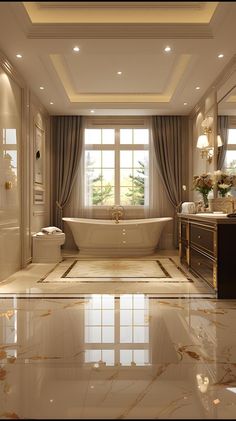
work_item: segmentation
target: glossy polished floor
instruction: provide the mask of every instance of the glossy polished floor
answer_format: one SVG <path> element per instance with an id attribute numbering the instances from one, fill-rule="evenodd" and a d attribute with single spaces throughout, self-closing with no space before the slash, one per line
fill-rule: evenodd
<path id="1" fill-rule="evenodd" d="M 0 357 L 0 419 L 20 418 L 33 419 L 119 419 L 236 419 L 236 336 L 235 326 L 236 300 L 217 300 L 214 294 L 185 294 L 181 297 L 173 292 L 177 285 L 172 285 L 173 293 L 171 297 L 164 294 L 153 294 L 130 293 L 128 283 L 126 293 L 112 294 L 101 290 L 97 281 L 97 292 L 93 294 L 68 293 L 65 286 L 54 284 L 54 288 L 60 288 L 60 294 L 47 293 L 45 288 L 51 288 L 50 283 L 35 291 L 35 284 L 43 272 L 42 265 L 34 265 L 34 271 L 29 269 L 23 273 L 28 278 L 23 287 L 14 293 L 13 289 L 21 280 L 19 272 L 6 282 L 0 283 L 0 330 L 1 334 Z M 44 266 L 44 272 L 50 270 Z"/>

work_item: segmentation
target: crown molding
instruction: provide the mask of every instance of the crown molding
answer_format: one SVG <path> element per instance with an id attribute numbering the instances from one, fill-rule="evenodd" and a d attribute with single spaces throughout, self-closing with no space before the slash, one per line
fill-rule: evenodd
<path id="1" fill-rule="evenodd" d="M 10 62 L 5 54 L 1 51 L 0 52 L 0 65 L 7 75 L 11 77 L 22 89 L 26 87 L 26 84 L 23 78 L 22 77 L 15 68 Z"/>

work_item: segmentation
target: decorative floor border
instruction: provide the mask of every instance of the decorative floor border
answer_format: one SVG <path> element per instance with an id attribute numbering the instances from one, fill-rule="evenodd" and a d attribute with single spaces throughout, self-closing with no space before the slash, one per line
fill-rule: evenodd
<path id="1" fill-rule="evenodd" d="M 73 268 L 78 262 L 84 261 L 88 262 L 86 261 L 88 260 L 76 259 L 61 277 L 61 278 L 72 279 L 81 278 L 79 279 L 94 278 L 104 279 L 111 278 L 118 278 L 116 279 L 123 278 L 147 278 L 147 276 L 67 276 Z M 144 260 L 139 260 L 139 262 L 156 262 L 159 266 L 165 276 L 148 276 L 148 278 L 153 278 L 151 279 L 160 278 L 172 278 L 172 277 L 164 267 L 162 263 L 158 260 L 154 259 L 155 260 L 148 260 L 150 261 Z M 103 260 L 98 260 L 94 259 L 93 262 L 97 262 L 106 261 L 105 259 Z M 133 259 L 129 259 L 129 261 L 131 260 Z"/>
<path id="2" fill-rule="evenodd" d="M 52 280 L 46 281 L 47 277 L 59 266 L 60 262 L 49 272 L 37 281 L 37 283 L 77 283 L 90 284 L 94 281 L 86 281 L 83 279 L 91 278 L 96 278 L 94 277 L 68 277 L 66 276 L 71 270 L 78 261 L 89 261 L 87 260 L 79 259 L 75 259 L 68 269 L 64 272 L 58 280 Z M 162 263 L 158 259 L 150 260 L 148 261 L 156 261 L 166 276 L 156 277 L 148 277 L 152 279 L 163 279 L 163 283 L 194 283 L 194 280 L 190 278 L 184 270 L 179 266 L 176 263 L 171 257 L 162 257 L 171 261 L 174 265 L 185 277 L 187 281 L 181 281 L 177 282 L 173 280 L 169 281 L 168 279 L 173 279 L 173 278 L 164 267 Z M 102 279 L 93 283 L 96 284 L 104 283 L 103 279 L 112 278 L 111 276 L 105 277 L 98 276 L 96 279 Z M 119 281 L 109 281 L 109 283 L 116 283 L 121 282 L 122 284 L 129 283 L 134 284 L 133 281 Z M 140 279 L 141 277 L 117 277 L 117 279 L 124 279 L 135 278 Z M 152 282 L 143 280 L 139 281 L 137 279 L 136 283 L 150 283 Z M 63 282 L 61 279 L 67 279 Z M 68 279 L 74 279 L 71 281 Z M 81 279 L 83 280 L 77 280 L 75 279 Z M 146 277 L 143 277 L 144 280 Z M 142 260 L 145 261 L 147 260 Z"/>

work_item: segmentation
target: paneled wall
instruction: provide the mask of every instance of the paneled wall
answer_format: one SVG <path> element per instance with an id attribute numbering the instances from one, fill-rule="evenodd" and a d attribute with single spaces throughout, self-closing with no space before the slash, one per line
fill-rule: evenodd
<path id="1" fill-rule="evenodd" d="M 191 190 L 192 180 L 194 175 L 199 175 L 205 172 L 213 173 L 217 168 L 217 125 L 218 107 L 219 103 L 232 89 L 235 85 L 236 59 L 236 55 L 234 55 L 206 92 L 199 102 L 194 108 L 190 116 L 190 140 L 191 144 L 189 152 L 189 160 L 190 164 L 189 171 L 189 199 L 194 201 L 200 198 L 199 193 Z M 197 140 L 199 135 L 204 133 L 201 125 L 202 121 L 208 116 L 213 117 L 212 132 L 209 136 L 209 140 L 210 146 L 214 146 L 214 154 L 212 162 L 209 164 L 205 158 L 201 158 L 200 152 L 196 147 Z M 216 191 L 209 193 L 209 197 L 217 194 Z M 228 114 L 224 113 L 222 114 L 226 115 Z"/>
<path id="2" fill-rule="evenodd" d="M 200 193 L 192 190 L 192 183 L 194 175 L 200 175 L 204 173 L 213 172 L 216 167 L 216 154 L 213 155 L 213 158 L 210 164 L 204 156 L 202 159 L 200 151 L 196 146 L 198 137 L 203 133 L 203 129 L 201 125 L 202 121 L 208 116 L 213 118 L 213 122 L 211 128 L 212 132 L 208 135 L 210 147 L 215 145 L 215 141 L 217 129 L 217 111 L 216 94 L 216 90 L 212 88 L 205 96 L 199 105 L 195 108 L 195 112 L 191 116 L 190 122 L 191 132 L 192 140 L 191 138 L 191 143 L 189 160 L 191 164 L 189 174 L 189 199 L 196 201 L 202 199 Z"/>
<path id="3" fill-rule="evenodd" d="M 16 271 L 27 265 L 31 260 L 32 254 L 31 237 L 33 233 L 39 230 L 44 226 L 49 224 L 50 218 L 50 137 L 49 116 L 36 97 L 29 89 L 22 76 L 18 74 L 7 58 L 0 51 L 0 281 L 6 278 Z M 35 169 L 36 125 L 38 131 L 42 136 L 42 173 L 41 182 L 36 183 Z M 42 202 L 35 200 L 35 192 L 39 189 L 44 193 Z"/>
<path id="4" fill-rule="evenodd" d="M 21 120 L 22 108 L 21 104 L 22 100 L 22 88 L 0 68 L 0 280 L 4 278 L 19 268 L 21 263 L 21 199 L 21 155 L 22 133 L 22 122 Z"/>

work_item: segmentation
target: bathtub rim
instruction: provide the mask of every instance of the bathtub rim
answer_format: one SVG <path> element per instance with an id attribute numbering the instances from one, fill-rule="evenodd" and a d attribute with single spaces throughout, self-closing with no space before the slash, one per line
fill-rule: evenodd
<path id="1" fill-rule="evenodd" d="M 127 225 L 138 224 L 156 223 L 161 222 L 168 222 L 173 220 L 175 218 L 171 217 L 164 217 L 152 218 L 132 219 L 121 219 L 117 224 L 115 220 L 107 219 L 101 219 L 83 218 L 67 217 L 63 217 L 62 220 L 66 222 L 77 223 L 93 224 L 115 226 L 127 224 Z"/>

